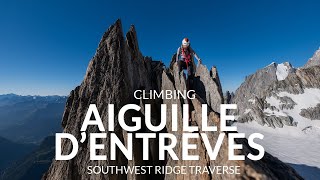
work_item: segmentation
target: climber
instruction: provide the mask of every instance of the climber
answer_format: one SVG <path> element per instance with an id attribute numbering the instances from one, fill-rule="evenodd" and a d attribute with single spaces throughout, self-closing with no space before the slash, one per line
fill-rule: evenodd
<path id="1" fill-rule="evenodd" d="M 194 71 L 195 67 L 194 66 L 193 68 L 194 64 L 193 56 L 197 59 L 199 64 L 201 64 L 201 60 L 197 55 L 194 50 L 190 47 L 190 42 L 188 38 L 184 38 L 182 41 L 182 45 L 178 48 L 176 56 L 176 62 L 178 63 L 179 71 L 180 73 L 183 69 L 187 69 L 188 75 L 187 81 L 188 85 L 188 89 L 193 89 L 193 85 Z"/>
<path id="2" fill-rule="evenodd" d="M 184 38 L 182 41 L 182 45 L 178 48 L 176 55 L 176 61 L 178 65 L 179 71 L 180 74 L 184 69 L 187 69 L 188 75 L 186 79 L 186 89 L 189 90 L 194 90 L 193 83 L 194 85 L 194 69 L 195 69 L 194 65 L 195 65 L 194 61 L 193 56 L 198 60 L 198 64 L 201 64 L 201 60 L 197 55 L 194 50 L 190 47 L 190 42 L 188 38 Z M 191 111 L 189 108 L 189 124 L 192 125 L 194 123 L 191 118 Z M 187 98 L 188 104 L 191 104 L 191 100 Z"/>

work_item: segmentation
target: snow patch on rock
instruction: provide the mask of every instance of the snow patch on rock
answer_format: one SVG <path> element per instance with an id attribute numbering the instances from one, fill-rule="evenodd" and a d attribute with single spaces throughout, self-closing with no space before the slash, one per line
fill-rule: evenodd
<path id="1" fill-rule="evenodd" d="M 276 73 L 278 81 L 284 80 L 288 75 L 290 71 L 288 66 L 283 63 L 279 64 L 278 63 Z"/>
<path id="2" fill-rule="evenodd" d="M 252 109 L 246 109 L 244 113 L 245 114 L 249 113 L 251 110 Z"/>
<path id="3" fill-rule="evenodd" d="M 255 101 L 255 99 L 250 99 L 247 101 L 253 104 L 255 104 L 256 99 Z"/>

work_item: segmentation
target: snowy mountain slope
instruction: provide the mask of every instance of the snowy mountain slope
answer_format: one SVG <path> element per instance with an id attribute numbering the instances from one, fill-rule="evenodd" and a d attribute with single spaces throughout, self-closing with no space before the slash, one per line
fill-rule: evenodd
<path id="1" fill-rule="evenodd" d="M 237 126 L 239 132 L 245 133 L 247 135 L 258 132 L 264 135 L 264 140 L 256 140 L 256 142 L 262 145 L 265 149 L 268 152 L 282 161 L 290 164 L 301 175 L 306 179 L 320 179 L 320 156 L 319 152 L 320 146 L 320 136 L 319 131 L 312 130 L 306 134 L 304 131 L 297 131 L 297 127 L 287 126 L 280 128 L 273 128 L 259 125 L 257 122 L 253 121 L 248 123 L 236 123 L 233 125 Z M 299 168 L 301 166 L 305 167 L 303 169 Z"/>
<path id="2" fill-rule="evenodd" d="M 250 134 L 258 132 L 264 135 L 264 139 L 256 142 L 259 142 L 265 149 L 268 152 L 282 161 L 290 164 L 301 175 L 306 179 L 320 179 L 320 155 L 319 151 L 320 147 L 320 119 L 315 120 L 311 120 L 301 115 L 302 109 L 305 109 L 315 107 L 320 104 L 320 89 L 316 88 L 306 88 L 302 94 L 294 94 L 286 92 L 280 92 L 264 99 L 268 105 L 269 104 L 268 108 L 264 109 L 264 115 L 268 117 L 272 116 L 276 116 L 281 118 L 286 117 L 291 117 L 295 126 L 287 126 L 285 125 L 281 128 L 276 128 L 265 126 L 261 126 L 257 121 L 253 121 L 244 123 L 234 123 L 238 127 L 238 131 L 246 134 Z M 280 100 L 285 97 L 291 99 L 290 103 L 296 104 L 291 108 L 283 108 L 285 107 L 290 107 L 289 105 Z M 246 110 L 247 113 L 252 112 L 251 108 Z"/>
<path id="3" fill-rule="evenodd" d="M 274 96 L 268 97 L 266 98 L 266 102 L 270 104 L 270 107 L 274 107 L 272 109 L 268 108 L 264 110 L 265 114 L 272 115 L 281 116 L 290 116 L 294 119 L 293 120 L 297 122 L 297 127 L 301 129 L 302 130 L 310 126 L 320 129 L 320 119 L 316 120 L 313 121 L 304 117 L 300 115 L 302 109 L 311 108 L 316 107 L 320 102 L 320 89 L 314 88 L 310 89 L 305 89 L 303 94 L 293 94 L 286 92 L 281 92 L 277 94 Z M 289 109 L 283 108 L 284 103 L 279 99 L 282 97 L 287 97 L 292 99 L 292 100 L 296 105 Z"/>

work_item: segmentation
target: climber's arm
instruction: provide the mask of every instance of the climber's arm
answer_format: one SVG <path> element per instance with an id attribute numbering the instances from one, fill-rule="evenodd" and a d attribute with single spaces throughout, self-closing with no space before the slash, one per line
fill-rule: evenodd
<path id="1" fill-rule="evenodd" d="M 200 58 L 192 48 L 190 46 L 191 51 L 194 56 L 198 61 L 199 64 L 201 64 L 201 59 Z"/>

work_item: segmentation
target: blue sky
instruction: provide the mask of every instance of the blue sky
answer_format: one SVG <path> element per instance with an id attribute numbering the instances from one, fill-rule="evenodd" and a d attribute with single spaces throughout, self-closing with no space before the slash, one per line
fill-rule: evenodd
<path id="1" fill-rule="evenodd" d="M 131 24 L 135 24 L 137 31 L 140 48 L 143 54 L 168 63 L 172 55 L 180 44 L 183 37 L 189 37 L 193 47 L 208 67 L 215 65 L 218 69 L 224 90 L 234 90 L 239 86 L 246 76 L 273 62 L 289 61 L 296 67 L 302 66 L 320 45 L 320 15 L 319 11 L 320 3 L 316 1 L 294 1 L 232 0 L 162 1 L 99 1 L 72 1 L 52 0 L 16 1 L 0 1 L 0 94 L 11 93 L 37 95 L 68 95 L 71 90 L 81 83 L 89 61 L 94 54 L 102 34 L 116 19 L 121 18 L 125 33 Z"/>

